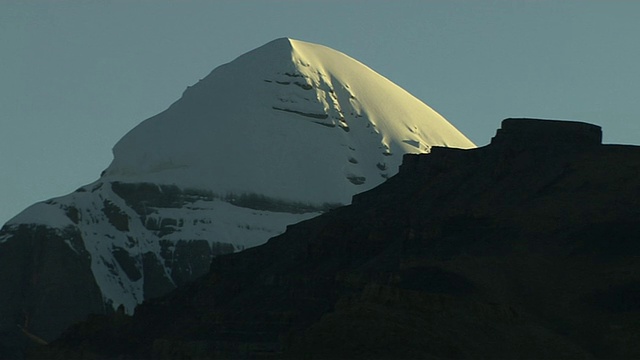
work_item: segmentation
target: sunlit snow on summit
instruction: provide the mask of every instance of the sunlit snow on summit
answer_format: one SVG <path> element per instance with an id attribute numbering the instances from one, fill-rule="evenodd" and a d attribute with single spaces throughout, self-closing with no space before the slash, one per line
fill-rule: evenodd
<path id="1" fill-rule="evenodd" d="M 164 112 L 145 121 L 126 135 L 114 148 L 114 161 L 107 170 L 105 179 L 116 177 L 125 181 L 168 183 L 234 193 L 253 192 L 276 198 L 315 203 L 348 203 L 354 193 L 372 188 L 397 171 L 403 154 L 426 152 L 434 145 L 467 148 L 475 146 L 435 111 L 393 83 L 352 58 L 324 46 L 281 37 L 220 67 L 185 92 L 183 97 Z M 367 179 L 362 184 L 355 184 L 348 179 L 354 176 Z M 384 164 L 385 170 L 380 170 L 378 164 Z"/>

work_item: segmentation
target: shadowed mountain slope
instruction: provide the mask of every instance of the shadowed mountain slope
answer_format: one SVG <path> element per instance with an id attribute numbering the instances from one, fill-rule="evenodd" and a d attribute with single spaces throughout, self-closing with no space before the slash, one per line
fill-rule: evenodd
<path id="1" fill-rule="evenodd" d="M 138 307 L 134 315 L 96 316 L 69 329 L 63 337 L 47 347 L 34 349 L 33 358 L 416 358 L 640 358 L 640 147 L 601 144 L 601 128 L 586 123 L 508 118 L 490 145 L 472 150 L 434 148 L 430 155 L 405 155 L 399 174 L 376 188 L 353 198 L 353 204 L 289 227 L 285 233 L 256 248 L 214 259 L 209 273 L 198 280 Z"/>

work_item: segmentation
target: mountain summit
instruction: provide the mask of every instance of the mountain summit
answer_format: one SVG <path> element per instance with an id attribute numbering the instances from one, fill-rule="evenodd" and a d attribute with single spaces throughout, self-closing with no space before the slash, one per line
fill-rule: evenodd
<path id="1" fill-rule="evenodd" d="M 114 160 L 97 181 L 65 196 L 33 205 L 9 221 L 0 231 L 0 310 L 2 343 L 16 344 L 16 324 L 47 340 L 59 334 L 61 330 L 90 313 L 108 312 L 122 305 L 128 314 L 143 300 L 158 296 L 207 272 L 212 257 L 261 244 L 284 231 L 286 226 L 315 216 L 330 208 L 349 203 L 354 194 L 373 188 L 397 172 L 404 153 L 426 153 L 433 146 L 468 148 L 475 146 L 435 111 L 387 79 L 352 58 L 324 46 L 283 38 L 269 43 L 213 70 L 208 76 L 186 90 L 181 98 L 161 113 L 142 122 L 114 145 Z"/>
<path id="2" fill-rule="evenodd" d="M 195 85 L 187 89 L 181 99 L 164 112 L 143 122 L 118 142 L 114 148 L 114 160 L 103 176 L 106 181 L 148 182 L 213 189 L 221 194 L 255 193 L 285 201 L 304 202 L 319 206 L 326 202 L 348 204 L 353 194 L 372 188 L 397 171 L 403 153 L 424 153 L 433 145 L 463 148 L 475 147 L 470 141 L 435 111 L 393 83 L 361 63 L 339 52 L 323 46 L 282 37 L 237 58 L 229 64 L 219 67 Z"/>

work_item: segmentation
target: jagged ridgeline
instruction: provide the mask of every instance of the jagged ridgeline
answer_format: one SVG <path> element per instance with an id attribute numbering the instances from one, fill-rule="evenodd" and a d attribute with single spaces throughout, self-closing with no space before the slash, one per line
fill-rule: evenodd
<path id="1" fill-rule="evenodd" d="M 466 150 L 436 147 L 430 154 L 406 154 L 399 173 L 371 191 L 356 195 L 351 204 L 289 227 L 286 232 L 259 247 L 214 258 L 208 274 L 166 296 L 142 304 L 133 315 L 98 316 L 75 326 L 51 346 L 34 349 L 34 358 L 186 358 L 301 359 L 635 359 L 640 358 L 640 240 L 640 146 L 601 145 L 602 134 L 599 126 L 578 122 L 508 119 L 488 146 Z"/>
<path id="2" fill-rule="evenodd" d="M 24 336 L 15 325 L 49 342 L 69 325 L 91 313 L 107 313 L 121 306 L 128 315 L 144 300 L 161 295 L 206 273 L 212 257 L 256 246 L 285 231 L 287 226 L 316 216 L 331 208 L 350 203 L 352 195 L 374 188 L 396 173 L 405 153 L 428 153 L 433 145 L 467 148 L 475 146 L 434 110 L 370 68 L 344 54 L 323 46 L 284 38 L 269 43 L 219 67 L 184 92 L 181 98 L 166 110 L 135 127 L 113 147 L 114 160 L 94 183 L 84 186 L 71 194 L 35 204 L 9 221 L 0 232 L 0 344 L 19 352 Z"/>

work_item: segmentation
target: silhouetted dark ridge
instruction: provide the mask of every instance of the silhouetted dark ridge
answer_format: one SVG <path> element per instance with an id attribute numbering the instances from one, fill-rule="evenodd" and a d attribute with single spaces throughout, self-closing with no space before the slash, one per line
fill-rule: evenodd
<path id="1" fill-rule="evenodd" d="M 535 157 L 547 156 L 551 153 L 555 153 L 557 157 L 581 151 L 585 148 L 602 146 L 602 131 L 600 126 L 582 122 L 574 121 L 534 119 L 524 118 L 510 118 L 502 121 L 501 128 L 497 130 L 496 134 L 489 145 L 472 151 L 434 146 L 429 154 L 405 154 L 399 170 L 400 174 L 410 173 L 414 176 L 429 176 L 425 172 L 432 174 L 437 173 L 451 167 L 463 167 L 475 161 L 480 157 L 487 157 L 487 152 L 491 152 L 499 160 L 509 156 L 512 148 L 521 151 L 529 151 L 530 156 Z M 367 195 L 357 194 L 354 199 Z"/>
<path id="2" fill-rule="evenodd" d="M 496 135 L 491 142 L 492 145 L 506 144 L 517 144 L 521 146 L 534 146 L 542 143 L 548 146 L 556 145 L 577 146 L 591 146 L 600 145 L 602 141 L 602 132 L 601 127 L 588 123 L 573 121 L 547 120 L 520 118 L 510 118 L 502 121 L 501 129 L 498 129 Z"/>
<path id="3" fill-rule="evenodd" d="M 32 358 L 62 359 L 75 358 L 159 359 L 164 358 L 333 359 L 640 359 L 640 177 L 640 146 L 600 145 L 600 127 L 582 123 L 508 118 L 491 144 L 474 150 L 433 148 L 431 154 L 405 156 L 401 171 L 376 188 L 355 197 L 353 203 L 292 226 L 260 247 L 214 258 L 209 273 L 161 298 L 142 303 L 131 318 L 125 314 L 96 317 L 74 326 L 49 346 L 33 348 Z"/>
<path id="4" fill-rule="evenodd" d="M 452 149 L 441 147 L 432 147 L 430 154 L 405 154 L 403 157 L 403 162 L 399 169 L 399 174 L 426 175 L 422 172 L 437 173 L 455 164 L 457 165 L 463 159 L 468 159 L 475 156 L 463 149 Z M 366 193 L 355 195 L 354 198 L 356 198 Z"/>

